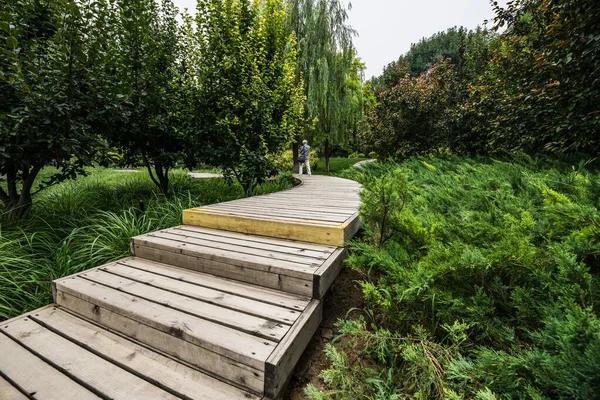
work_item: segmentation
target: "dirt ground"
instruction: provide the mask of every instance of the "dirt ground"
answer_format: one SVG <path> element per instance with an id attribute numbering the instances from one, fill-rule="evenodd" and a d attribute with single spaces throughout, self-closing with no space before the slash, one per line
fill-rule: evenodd
<path id="1" fill-rule="evenodd" d="M 335 324 L 338 319 L 345 317 L 348 310 L 354 307 L 360 308 L 364 307 L 362 294 L 355 281 L 363 279 L 357 272 L 345 267 L 330 289 L 324 300 L 323 320 L 321 325 L 309 343 L 294 372 L 282 398 L 286 400 L 305 400 L 304 388 L 307 384 L 311 383 L 318 388 L 323 388 L 323 383 L 319 376 L 320 371 L 329 368 L 329 361 L 324 353 L 325 345 L 337 335 Z"/>

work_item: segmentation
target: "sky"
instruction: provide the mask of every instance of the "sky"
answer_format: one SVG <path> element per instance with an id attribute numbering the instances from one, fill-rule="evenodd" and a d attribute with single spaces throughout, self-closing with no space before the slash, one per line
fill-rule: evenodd
<path id="1" fill-rule="evenodd" d="M 463 26 L 469 29 L 473 29 L 480 25 L 487 19 L 492 20 L 494 15 L 493 9 L 488 0 L 351 0 L 352 8 L 349 12 L 349 24 L 358 32 L 358 36 L 353 39 L 358 55 L 366 64 L 365 79 L 381 74 L 385 66 L 410 50 L 410 45 L 417 42 L 422 38 L 447 29 L 454 26 Z M 180 9 L 188 8 L 191 13 L 195 12 L 196 0 L 173 0 Z M 505 5 L 508 0 L 498 0 L 499 5 Z"/>

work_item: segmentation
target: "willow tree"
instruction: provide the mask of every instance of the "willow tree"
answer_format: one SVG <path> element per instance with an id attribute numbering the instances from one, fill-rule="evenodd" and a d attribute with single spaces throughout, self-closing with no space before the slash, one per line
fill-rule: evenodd
<path id="1" fill-rule="evenodd" d="M 304 79 L 304 89 L 307 100 L 305 104 L 305 116 L 312 124 L 306 126 L 303 133 L 318 146 L 324 146 L 327 172 L 329 169 L 330 143 L 345 144 L 352 137 L 354 108 L 361 102 L 356 102 L 356 96 L 360 94 L 360 88 L 349 82 L 357 76 L 359 64 L 356 60 L 352 39 L 357 33 L 347 24 L 348 10 L 340 0 L 288 0 L 291 2 L 290 27 L 296 34 L 298 42 L 298 77 Z"/>

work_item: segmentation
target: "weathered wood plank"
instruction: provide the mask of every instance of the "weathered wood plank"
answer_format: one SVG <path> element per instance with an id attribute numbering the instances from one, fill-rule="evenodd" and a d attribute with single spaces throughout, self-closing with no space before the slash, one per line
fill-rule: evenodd
<path id="1" fill-rule="evenodd" d="M 161 399 L 175 400 L 177 397 L 130 373 L 78 346 L 27 318 L 23 318 L 12 323 L 3 331 L 41 356 L 70 377 L 84 383 L 87 387 L 92 388 L 106 397 L 114 399 L 131 400 Z M 128 388 L 125 392 L 122 388 Z"/>
<path id="2" fill-rule="evenodd" d="M 131 373 L 136 375 L 177 396 L 200 400 L 258 399 L 258 397 L 209 376 L 147 348 L 136 344 L 60 309 L 56 308 L 47 310 L 32 318 L 37 322 L 67 338 L 71 341 L 91 352 L 108 360 Z"/>
<path id="3" fill-rule="evenodd" d="M 318 259 L 307 257 L 303 255 L 291 254 L 275 250 L 266 250 L 256 246 L 252 247 L 213 241 L 195 237 L 180 231 L 174 232 L 167 230 L 163 230 L 148 234 L 143 238 L 151 237 L 155 237 L 182 243 L 189 249 L 198 249 L 198 251 L 209 253 L 206 249 L 213 249 L 217 250 L 218 254 L 226 253 L 233 257 L 240 254 L 254 256 L 263 257 L 264 262 L 271 264 L 273 260 L 284 261 L 300 265 L 306 265 L 317 268 L 322 264 L 323 259 Z"/>
<path id="4" fill-rule="evenodd" d="M 7 381 L 0 376 L 0 399 L 7 400 L 27 400 L 28 398 L 20 391 Z"/>
<path id="5" fill-rule="evenodd" d="M 115 275 L 134 280 L 158 288 L 199 300 L 214 305 L 227 308 L 231 310 L 247 313 L 247 314 L 290 325 L 299 317 L 301 311 L 290 310 L 286 308 L 242 297 L 217 290 L 195 285 L 178 280 L 129 267 L 117 263 L 101 267 L 100 270 L 108 272 Z"/>
<path id="6" fill-rule="evenodd" d="M 318 250 L 312 250 L 309 248 L 304 248 L 298 246 L 294 247 L 282 241 L 284 243 L 270 243 L 262 241 L 244 239 L 227 236 L 221 236 L 215 233 L 227 234 L 227 231 L 217 231 L 211 230 L 211 233 L 205 233 L 186 228 L 185 226 L 172 228 L 163 231 L 184 235 L 199 239 L 208 240 L 214 243 L 213 245 L 227 244 L 255 248 L 268 251 L 273 251 L 291 255 L 296 255 L 308 258 L 319 264 L 329 257 L 334 249 L 329 247 Z M 194 227 L 189 226 L 189 228 L 198 228 Z"/>
<path id="7" fill-rule="evenodd" d="M 294 295 L 286 292 L 240 282 L 217 276 L 169 265 L 159 263 L 141 258 L 132 257 L 120 260 L 116 263 L 144 271 L 148 271 L 158 275 L 172 278 L 176 280 L 192 284 L 199 287 L 210 288 L 226 293 L 283 307 L 292 310 L 303 310 L 308 304 L 310 300 L 308 297 Z"/>
<path id="8" fill-rule="evenodd" d="M 346 251 L 344 248 L 338 248 L 315 274 L 313 282 L 313 297 L 317 299 L 322 299 L 341 271 L 345 257 Z"/>
<path id="9" fill-rule="evenodd" d="M 292 223 L 300 223 L 308 225 L 321 226 L 327 226 L 334 227 L 339 226 L 342 222 L 336 222 L 320 220 L 298 217 L 284 217 L 265 214 L 267 213 L 253 213 L 245 211 L 220 209 L 217 205 L 212 205 L 199 208 L 197 210 L 225 216 L 242 216 L 255 219 L 269 221 L 276 221 Z"/>
<path id="10" fill-rule="evenodd" d="M 164 290 L 100 270 L 82 273 L 80 277 L 85 279 L 153 303 L 158 304 L 170 309 L 184 312 L 202 319 L 262 338 L 278 342 L 289 329 L 289 325 L 269 320 L 207 303 L 179 294 Z"/>
<path id="11" fill-rule="evenodd" d="M 277 347 L 267 360 L 265 370 L 265 395 L 271 398 L 276 398 L 287 380 L 322 320 L 322 303 L 318 300 L 312 300 L 311 302 L 300 318 Z"/>
<path id="12" fill-rule="evenodd" d="M 3 374 L 29 394 L 34 393 L 38 398 L 52 400 L 78 399 L 87 400 L 100 400 L 98 396 L 63 374 L 19 344 L 0 332 L 0 352 L 2 356 L 0 364 Z M 11 322 L 11 324 L 25 318 L 25 316 Z M 2 324 L 3 331 L 7 325 Z"/>
<path id="13" fill-rule="evenodd" d="M 299 212 L 295 210 L 286 211 L 280 208 L 266 207 L 252 207 L 241 204 L 234 204 L 226 205 L 221 203 L 208 207 L 211 209 L 226 212 L 233 212 L 237 214 L 242 213 L 249 215 L 257 215 L 269 217 L 284 218 L 289 218 L 295 220 L 302 220 L 319 221 L 339 223 L 344 221 L 348 217 L 343 214 L 336 214 L 328 212 L 323 212 L 309 211 Z"/>
<path id="14" fill-rule="evenodd" d="M 228 263 L 233 263 L 236 265 L 252 269 L 273 272 L 305 279 L 320 267 L 321 263 L 305 264 L 300 264 L 293 262 L 273 259 L 268 257 L 239 253 L 213 248 L 198 246 L 191 243 L 188 244 L 184 242 L 165 238 L 154 234 L 150 234 L 136 238 L 134 242 L 134 248 L 139 245 L 158 249 L 166 252 L 170 252 L 184 255 L 197 257 L 200 259 Z"/>
<path id="15" fill-rule="evenodd" d="M 314 225 L 288 222 L 284 223 L 279 221 L 271 220 L 248 218 L 232 215 L 226 215 L 198 209 L 183 210 L 183 220 L 184 224 L 193 225 L 198 225 L 210 228 L 227 230 L 259 235 L 277 237 L 287 239 L 306 241 L 316 243 L 337 246 L 341 246 L 344 242 L 344 232 L 340 225 L 334 226 L 318 226 Z"/>
<path id="16" fill-rule="evenodd" d="M 359 214 L 357 211 L 353 216 L 349 218 L 347 222 L 344 223 L 343 227 L 345 234 L 344 238 L 346 242 L 347 241 L 350 240 L 358 231 L 360 228 L 361 223 L 360 219 Z"/>
<path id="17" fill-rule="evenodd" d="M 248 268 L 228 263 L 205 259 L 201 257 L 193 256 L 166 251 L 141 245 L 135 244 L 135 256 L 179 267 L 224 277 L 300 295 L 308 297 L 312 297 L 312 274 L 310 274 L 310 280 L 306 279 L 301 279 L 291 276 Z"/>
<path id="18" fill-rule="evenodd" d="M 66 293 L 127 317 L 141 323 L 170 334 L 175 338 L 183 339 L 217 353 L 258 369 L 262 368 L 263 362 L 273 350 L 276 343 L 272 341 L 255 336 L 209 321 L 133 296 L 118 291 L 80 278 L 74 278 L 66 281 L 58 281 L 56 285 L 58 294 L 58 304 L 60 304 L 60 292 Z"/>
<path id="19" fill-rule="evenodd" d="M 320 244 L 316 244 L 308 242 L 285 239 L 258 235 L 253 235 L 239 232 L 219 230 L 199 226 L 187 225 L 180 225 L 172 229 L 191 231 L 197 231 L 206 234 L 228 238 L 235 238 L 249 243 L 268 244 L 280 247 L 296 249 L 302 251 L 313 251 L 331 254 L 337 247 Z"/>
<path id="20" fill-rule="evenodd" d="M 64 292 L 58 292 L 57 301 L 61 306 L 112 330 L 139 341 L 151 347 L 184 361 L 224 379 L 260 393 L 264 391 L 264 364 L 260 368 L 254 368 L 199 346 L 183 339 L 175 340 L 170 332 L 165 332 L 116 313 L 105 308 L 70 295 Z"/>

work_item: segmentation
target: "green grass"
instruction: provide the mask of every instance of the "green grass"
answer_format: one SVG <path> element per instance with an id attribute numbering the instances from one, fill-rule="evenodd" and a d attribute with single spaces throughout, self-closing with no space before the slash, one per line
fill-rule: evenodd
<path id="1" fill-rule="evenodd" d="M 89 175 L 48 188 L 35 196 L 33 208 L 23 220 L 17 222 L 8 220 L 5 215 L 0 215 L 0 321 L 48 304 L 52 301 L 50 282 L 55 279 L 129 255 L 129 237 L 176 225 L 181 223 L 181 211 L 184 209 L 243 197 L 243 189 L 237 184 L 230 185 L 222 179 L 209 179 L 197 180 L 189 178 L 185 171 L 175 171 L 171 174 L 172 194 L 168 200 L 158 192 L 146 172 L 130 173 L 118 173 L 111 169 L 99 168 L 89 168 Z M 267 182 L 257 189 L 256 194 L 270 193 L 291 187 L 290 175 L 284 175 L 276 180 Z M 51 169 L 43 170 L 42 177 L 51 175 Z M 144 205 L 144 212 L 140 207 L 140 200 Z"/>
<path id="2" fill-rule="evenodd" d="M 331 174 L 337 174 L 343 171 L 351 168 L 357 163 L 361 161 L 367 160 L 367 158 L 330 158 L 330 168 Z M 326 165 L 325 162 L 325 157 L 320 157 L 318 165 L 314 172 L 316 174 L 325 175 L 329 175 L 325 170 Z"/>

